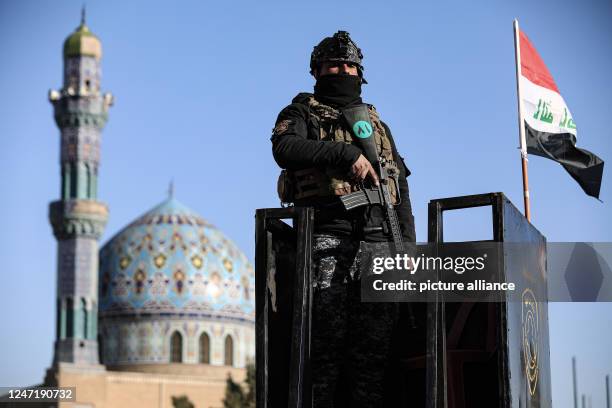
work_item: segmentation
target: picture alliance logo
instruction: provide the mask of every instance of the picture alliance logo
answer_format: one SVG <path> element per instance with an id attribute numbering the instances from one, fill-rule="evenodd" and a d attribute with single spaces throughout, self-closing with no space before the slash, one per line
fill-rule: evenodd
<path id="1" fill-rule="evenodd" d="M 403 270 L 408 272 L 412 275 L 419 271 L 433 271 L 435 270 L 450 271 L 460 274 L 474 270 L 481 271 L 485 268 L 485 262 L 487 258 L 487 253 L 477 257 L 465 256 L 466 257 L 458 256 L 454 257 L 448 256 L 444 257 L 436 256 L 426 256 L 422 254 L 416 257 L 410 256 L 407 254 L 396 254 L 395 257 L 377 257 L 373 258 L 373 265 L 372 272 L 375 274 L 381 274 L 386 271 L 397 270 Z"/>

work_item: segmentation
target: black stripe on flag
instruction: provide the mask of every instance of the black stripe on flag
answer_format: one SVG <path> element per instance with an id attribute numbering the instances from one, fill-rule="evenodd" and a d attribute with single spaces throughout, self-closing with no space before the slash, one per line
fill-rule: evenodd
<path id="1" fill-rule="evenodd" d="M 565 169 L 578 183 L 587 195 L 599 198 L 602 177 L 604 165 L 604 161 L 593 153 L 576 147 L 576 137 L 570 133 L 550 133 L 538 131 L 532 128 L 525 122 L 527 149 L 528 153 L 551 159 L 561 164 Z"/>

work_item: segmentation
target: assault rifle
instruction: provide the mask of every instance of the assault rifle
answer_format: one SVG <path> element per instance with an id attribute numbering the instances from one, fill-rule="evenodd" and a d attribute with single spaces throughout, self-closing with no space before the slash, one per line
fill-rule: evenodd
<path id="1" fill-rule="evenodd" d="M 365 205 L 379 205 L 383 207 L 385 215 L 392 237 L 396 252 L 400 252 L 404 250 L 404 246 L 400 227 L 396 212 L 392 202 L 389 187 L 389 178 L 393 175 L 390 170 L 386 165 L 386 160 L 378 155 L 373 135 L 373 129 L 370 119 L 367 105 L 363 104 L 357 106 L 344 109 L 342 112 L 358 142 L 365 156 L 371 164 L 379 178 L 380 186 L 371 186 L 367 187 L 363 186 L 361 190 L 339 197 L 345 209 L 348 210 Z"/>

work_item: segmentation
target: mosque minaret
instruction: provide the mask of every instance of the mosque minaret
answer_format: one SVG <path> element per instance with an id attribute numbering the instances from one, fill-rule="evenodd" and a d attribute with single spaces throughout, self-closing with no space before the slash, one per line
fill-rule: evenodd
<path id="1" fill-rule="evenodd" d="M 108 210 L 105 204 L 97 200 L 97 182 L 100 153 L 101 130 L 105 125 L 112 100 L 112 94 L 101 94 L 100 89 L 102 49 L 100 41 L 88 29 L 83 11 L 81 25 L 65 40 L 63 50 L 64 74 L 63 88 L 59 91 L 49 91 L 49 99 L 53 106 L 55 121 L 60 130 L 60 199 L 51 203 L 49 209 L 49 218 L 58 244 L 57 259 L 56 334 L 53 364 L 66 363 L 99 365 L 97 336 L 98 252 L 98 242 L 107 220 Z"/>
<path id="2" fill-rule="evenodd" d="M 100 164 L 101 135 L 114 97 L 100 92 L 102 43 L 87 27 L 83 10 L 80 25 L 65 40 L 63 48 L 63 87 L 49 92 L 49 99 L 53 106 L 55 121 L 60 131 L 60 198 L 50 203 L 49 218 L 57 244 L 56 327 L 52 364 L 40 386 L 73 387 L 77 393 L 73 402 L 50 405 L 105 408 L 124 407 L 172 407 L 175 397 L 186 398 L 197 406 L 222 406 L 228 375 L 238 381 L 245 379 L 247 363 L 253 361 L 255 337 L 254 270 L 244 253 L 219 229 L 175 198 L 172 187 L 166 198 L 125 225 L 100 248 L 99 244 L 108 216 L 108 206 L 98 200 L 98 171 Z M 169 158 L 168 167 L 179 158 Z"/>

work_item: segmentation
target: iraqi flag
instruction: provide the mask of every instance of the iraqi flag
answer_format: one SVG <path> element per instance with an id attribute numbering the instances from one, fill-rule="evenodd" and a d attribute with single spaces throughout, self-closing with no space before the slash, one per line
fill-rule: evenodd
<path id="1" fill-rule="evenodd" d="M 587 195 L 599 198 L 604 163 L 598 156 L 586 150 L 576 147 L 576 124 L 548 69 L 525 33 L 519 30 L 520 56 L 519 82 L 526 136 L 527 152 L 553 160 L 561 164 L 565 169 L 579 184 Z"/>

